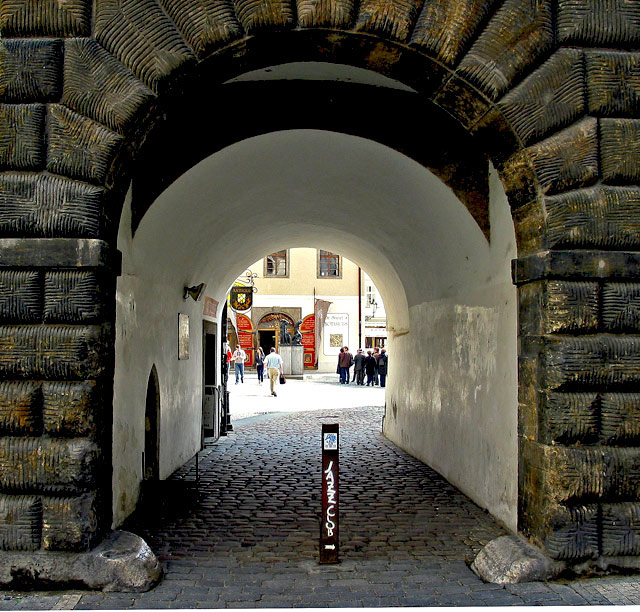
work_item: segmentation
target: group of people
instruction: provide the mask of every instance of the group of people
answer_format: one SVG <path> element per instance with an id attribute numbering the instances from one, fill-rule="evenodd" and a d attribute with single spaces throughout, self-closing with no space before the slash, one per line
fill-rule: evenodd
<path id="1" fill-rule="evenodd" d="M 356 385 L 364 385 L 365 373 L 367 378 L 366 386 L 376 386 L 385 387 L 388 368 L 388 356 L 384 348 L 367 349 L 367 354 L 365 355 L 362 349 L 358 349 L 355 357 L 350 353 L 346 345 L 340 349 L 338 360 L 337 372 L 340 376 L 340 384 L 347 384 L 356 380 Z M 350 382 L 350 367 L 354 366 L 353 377 Z"/>
<path id="2" fill-rule="evenodd" d="M 284 376 L 283 369 L 283 361 L 280 355 L 277 353 L 275 348 L 271 348 L 269 355 L 265 357 L 265 353 L 260 346 L 255 350 L 255 362 L 259 384 L 263 383 L 265 368 L 269 376 L 271 395 L 276 397 L 275 384 Z M 235 384 L 244 383 L 244 365 L 247 359 L 246 353 L 238 343 L 233 353 L 227 348 L 227 364 L 233 362 L 235 371 Z"/>
<path id="3" fill-rule="evenodd" d="M 337 372 L 340 376 L 340 383 L 345 385 L 355 381 L 357 385 L 365 385 L 364 380 L 367 376 L 366 386 L 376 386 L 385 387 L 388 368 L 388 356 L 384 348 L 367 349 L 366 356 L 362 349 L 358 349 L 355 357 L 350 353 L 346 345 L 340 349 Z M 259 385 L 264 381 L 265 369 L 269 375 L 271 395 L 276 396 L 275 385 L 283 375 L 283 360 L 273 347 L 267 357 L 260 346 L 255 350 L 255 362 Z M 244 365 L 247 359 L 246 353 L 238 343 L 233 353 L 227 348 L 227 364 L 234 363 L 235 375 L 235 384 L 244 383 Z M 353 365 L 353 379 L 350 380 L 350 369 Z"/>

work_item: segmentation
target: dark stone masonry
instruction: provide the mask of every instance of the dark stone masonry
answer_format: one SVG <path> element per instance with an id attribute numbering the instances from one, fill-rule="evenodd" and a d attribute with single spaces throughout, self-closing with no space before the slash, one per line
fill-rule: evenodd
<path id="1" fill-rule="evenodd" d="M 4 0 L 0 8 L 0 559 L 5 552 L 85 552 L 105 538 L 111 526 L 111 420 L 114 361 L 114 286 L 120 267 L 115 241 L 124 195 L 166 110 L 197 92 L 215 101 L 218 85 L 248 70 L 285 62 L 326 61 L 370 69 L 414 88 L 424 103 L 411 119 L 417 128 L 432 117 L 448 116 L 496 166 L 508 194 L 519 244 L 513 273 L 520 299 L 519 420 L 520 424 L 519 531 L 553 558 L 577 565 L 636 566 L 640 555 L 640 175 L 640 3 L 621 0 L 327 0 L 319 2 L 304 0 Z M 473 189 L 459 182 L 464 160 L 447 177 L 486 233 L 487 215 Z M 211 103 L 207 123 L 226 124 Z M 221 496 L 230 495 L 243 483 L 240 463 L 238 477 Z M 291 105 L 290 125 L 298 125 L 302 111 Z M 252 517 L 265 521 L 274 498 Z M 293 506 L 305 515 L 305 498 L 294 498 Z M 363 543 L 354 532 L 351 553 Z M 280 483 L 294 492 L 296 481 Z M 380 465 L 386 475 L 393 465 Z"/>

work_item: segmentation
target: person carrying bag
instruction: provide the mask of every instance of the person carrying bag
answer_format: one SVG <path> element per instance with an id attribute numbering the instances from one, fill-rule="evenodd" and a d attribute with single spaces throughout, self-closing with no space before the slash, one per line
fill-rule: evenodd
<path id="1" fill-rule="evenodd" d="M 265 359 L 265 366 L 267 369 L 270 381 L 271 396 L 277 396 L 275 389 L 276 382 L 280 378 L 280 384 L 285 384 L 281 381 L 284 379 L 283 368 L 283 361 L 280 355 L 276 352 L 275 348 L 271 348 L 270 353 Z"/>

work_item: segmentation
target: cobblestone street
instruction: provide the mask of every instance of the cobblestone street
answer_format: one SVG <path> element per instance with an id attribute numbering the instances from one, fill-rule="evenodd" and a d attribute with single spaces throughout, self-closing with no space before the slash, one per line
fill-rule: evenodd
<path id="1" fill-rule="evenodd" d="M 166 577 L 154 590 L 142 594 L 69 591 L 53 593 L 0 593 L 1 610 L 75 609 L 315 607 L 569 605 L 640 603 L 640 583 L 636 577 L 615 577 L 545 584 L 534 583 L 504 587 L 481 582 L 466 565 L 486 542 L 505 532 L 495 521 L 431 469 L 401 451 L 381 435 L 382 407 L 352 407 L 329 410 L 266 415 L 237 421 L 234 432 L 199 453 L 200 491 L 194 492 L 195 462 L 191 461 L 166 485 L 170 503 L 156 507 L 124 527 L 141 535 L 165 564 Z M 320 423 L 339 422 L 341 430 L 340 481 L 340 531 L 342 563 L 330 567 L 317 564 L 320 504 Z"/>

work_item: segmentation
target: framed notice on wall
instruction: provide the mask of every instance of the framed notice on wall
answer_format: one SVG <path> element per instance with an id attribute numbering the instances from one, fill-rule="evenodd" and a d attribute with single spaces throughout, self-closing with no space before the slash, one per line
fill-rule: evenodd
<path id="1" fill-rule="evenodd" d="M 189 316 L 179 312 L 178 327 L 178 360 L 184 360 L 189 359 Z"/>
<path id="2" fill-rule="evenodd" d="M 349 315 L 345 313 L 331 313 L 326 315 L 324 327 L 323 353 L 328 356 L 338 355 L 341 347 L 348 343 L 349 331 Z"/>

